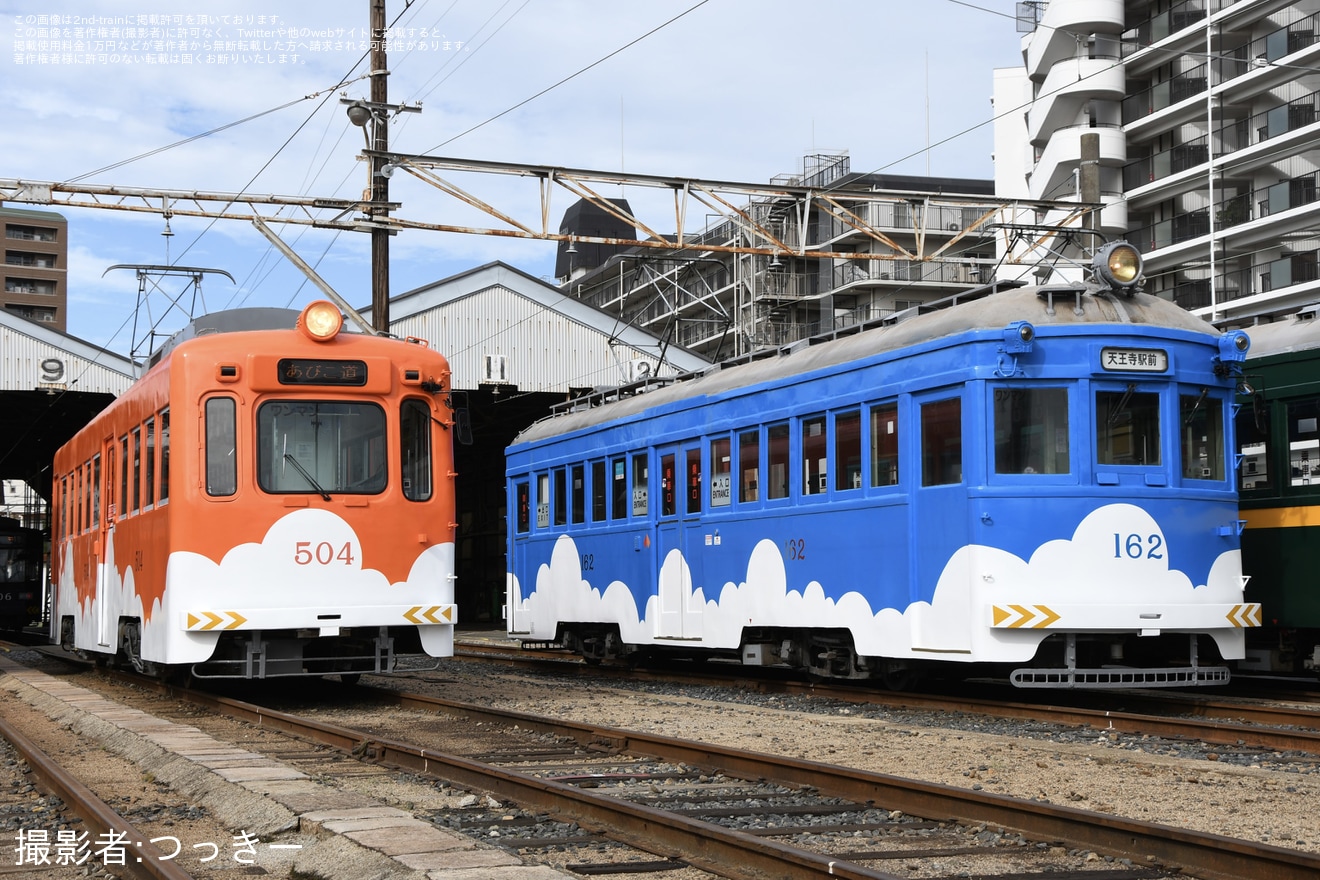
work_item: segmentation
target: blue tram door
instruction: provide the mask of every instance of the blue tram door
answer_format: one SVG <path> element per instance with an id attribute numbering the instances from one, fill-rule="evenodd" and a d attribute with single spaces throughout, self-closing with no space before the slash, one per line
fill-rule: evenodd
<path id="1" fill-rule="evenodd" d="M 695 442 L 660 450 L 659 461 L 660 494 L 658 507 L 657 602 L 656 638 L 661 639 L 700 639 L 702 634 L 702 602 L 693 597 L 693 591 L 702 587 L 704 535 L 701 515 L 704 483 L 700 443 Z"/>
<path id="2" fill-rule="evenodd" d="M 913 475 L 915 484 L 912 494 L 913 560 L 913 581 L 909 601 L 932 601 L 945 567 L 956 552 L 970 541 L 967 477 L 964 471 L 965 458 L 964 439 L 963 401 L 960 389 L 949 389 L 913 399 L 917 411 L 919 467 Z M 970 649 L 970 634 L 965 627 L 956 628 L 930 626 L 913 630 L 913 646 L 919 650 L 940 651 L 961 651 Z M 945 584 L 946 589 L 957 587 L 965 602 L 965 585 Z"/>

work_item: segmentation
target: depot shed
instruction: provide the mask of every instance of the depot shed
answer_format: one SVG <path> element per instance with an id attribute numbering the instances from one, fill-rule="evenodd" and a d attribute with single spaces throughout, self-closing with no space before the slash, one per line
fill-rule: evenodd
<path id="1" fill-rule="evenodd" d="M 504 450 L 518 432 L 549 412 L 550 405 L 592 390 L 704 369 L 710 362 L 562 292 L 559 288 L 501 262 L 493 262 L 390 298 L 391 333 L 421 338 L 448 358 L 453 372 L 453 387 L 465 398 L 473 429 L 473 444 L 457 447 L 459 530 L 456 595 L 461 623 L 500 624 L 505 582 L 505 533 Z"/>

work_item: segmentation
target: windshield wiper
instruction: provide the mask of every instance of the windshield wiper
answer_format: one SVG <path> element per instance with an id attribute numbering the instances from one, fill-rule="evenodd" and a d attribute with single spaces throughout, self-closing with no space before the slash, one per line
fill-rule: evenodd
<path id="1" fill-rule="evenodd" d="M 283 455 L 283 459 L 288 462 L 292 463 L 302 476 L 309 482 L 325 501 L 332 501 L 331 497 L 327 491 L 323 489 L 312 475 L 292 454 L 285 452 Z"/>

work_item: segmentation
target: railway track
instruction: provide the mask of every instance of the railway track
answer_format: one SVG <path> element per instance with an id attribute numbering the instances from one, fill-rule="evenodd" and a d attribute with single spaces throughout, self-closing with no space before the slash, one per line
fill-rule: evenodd
<path id="1" fill-rule="evenodd" d="M 0 737 L 7 741 L 42 790 L 62 800 L 65 808 L 82 820 L 83 831 L 72 829 L 62 834 L 53 828 L 23 828 L 24 835 L 7 854 L 13 858 L 0 867 L 0 877 L 17 876 L 20 869 L 28 876 L 39 875 L 50 880 L 89 876 L 90 866 L 84 867 L 90 859 L 95 866 L 94 849 L 106 844 L 105 850 L 111 849 L 111 840 L 123 843 L 113 845 L 123 856 L 121 864 L 115 856 L 117 876 L 143 880 L 193 880 L 192 876 L 167 858 L 166 854 L 128 819 L 114 810 L 4 718 L 0 718 Z M 102 865 L 108 860 L 104 850 L 100 856 Z"/>
<path id="2" fill-rule="evenodd" d="M 1124 734 L 1134 734 L 1195 741 L 1240 749 L 1260 749 L 1320 756 L 1320 709 L 1242 699 L 1228 700 L 1176 693 L 1151 694 L 1128 691 L 1118 694 L 1089 691 L 1083 696 L 1061 692 L 1050 697 L 1070 701 L 1074 705 L 1055 705 L 949 694 L 898 693 L 766 676 L 751 677 L 739 671 L 657 671 L 605 666 L 588 666 L 557 652 L 519 652 L 515 649 L 465 643 L 455 646 L 455 656 L 471 660 L 554 666 L 558 671 L 573 670 L 589 676 L 626 678 L 631 681 L 679 681 L 735 687 L 767 694 L 806 695 L 857 705 L 899 710 L 1025 720 Z M 1102 707 L 1076 705 L 1082 699 Z"/>
<path id="3" fill-rule="evenodd" d="M 1072 808 L 832 766 L 825 763 L 750 753 L 693 741 L 549 719 L 413 694 L 371 690 L 372 699 L 417 713 L 403 728 L 418 731 L 421 720 L 445 715 L 468 728 L 507 729 L 553 739 L 552 744 L 529 750 L 525 743 L 465 756 L 439 752 L 417 741 L 282 712 L 236 699 L 152 685 L 203 707 L 379 764 L 482 791 L 522 807 L 511 819 L 478 818 L 500 832 L 500 845 L 519 850 L 535 849 L 545 833 L 509 836 L 515 825 L 581 828 L 650 853 L 660 867 L 685 863 L 727 878 L 820 877 L 890 878 L 908 875 L 873 866 L 973 856 L 995 867 L 979 873 L 1002 873 L 1004 861 L 1014 865 L 1009 871 L 1071 870 L 1078 853 L 1095 853 L 1116 876 L 1161 877 L 1175 873 L 1206 878 L 1310 878 L 1320 873 L 1320 856 Z"/>

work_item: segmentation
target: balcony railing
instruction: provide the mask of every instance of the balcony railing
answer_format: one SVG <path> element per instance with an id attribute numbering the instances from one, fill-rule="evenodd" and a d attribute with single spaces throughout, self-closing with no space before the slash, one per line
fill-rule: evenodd
<path id="1" fill-rule="evenodd" d="M 1223 156 L 1313 124 L 1320 118 L 1320 92 L 1313 92 L 1305 96 L 1241 120 L 1234 120 L 1218 127 L 1215 133 L 1215 151 L 1217 156 Z M 1130 163 L 1124 167 L 1124 188 L 1130 190 L 1208 162 L 1209 139 L 1203 136 Z"/>
<path id="2" fill-rule="evenodd" d="M 1230 55 L 1216 59 L 1214 73 L 1216 83 L 1224 83 L 1246 74 L 1262 65 L 1271 63 L 1309 47 L 1320 41 L 1320 13 L 1313 13 L 1234 50 Z M 1181 73 L 1126 98 L 1122 105 L 1122 118 L 1125 125 L 1205 91 L 1210 70 L 1209 65 L 1202 65 L 1192 70 Z M 1125 41 L 1124 56 L 1131 54 Z M 1163 16 L 1175 15 L 1172 11 Z M 1199 16 L 1204 18 L 1204 9 Z"/>
<path id="3" fill-rule="evenodd" d="M 1280 290 L 1291 286 L 1320 280 L 1320 269 L 1317 264 L 1320 252 L 1310 251 L 1304 253 L 1292 254 L 1270 261 L 1225 272 L 1215 277 L 1215 303 L 1223 303 L 1262 293 Z M 1211 305 L 1209 279 L 1198 279 L 1185 282 L 1173 288 L 1173 301 L 1187 310 L 1205 308 Z"/>
<path id="4" fill-rule="evenodd" d="M 1123 53 L 1125 57 L 1137 51 L 1160 41 L 1172 34 L 1203 21 L 1207 14 L 1207 0 L 1185 0 L 1185 2 L 1175 3 L 1167 10 L 1155 14 L 1138 24 L 1123 35 Z M 1216 11 L 1222 4 L 1221 0 L 1215 4 Z"/>
<path id="5" fill-rule="evenodd" d="M 1317 173 L 1312 173 L 1280 182 L 1263 189 L 1250 191 L 1223 198 L 1216 203 L 1215 223 L 1216 229 L 1224 229 L 1317 201 Z M 1142 228 L 1132 233 L 1133 240 L 1144 245 L 1144 249 L 1148 252 L 1208 235 L 1210 230 L 1210 213 L 1207 208 L 1195 211 L 1187 212 Z"/>

